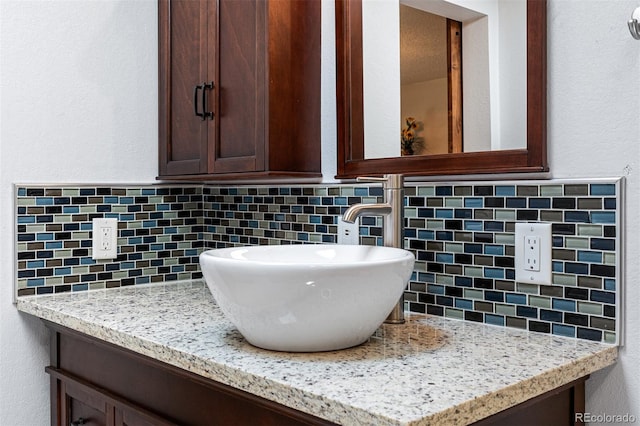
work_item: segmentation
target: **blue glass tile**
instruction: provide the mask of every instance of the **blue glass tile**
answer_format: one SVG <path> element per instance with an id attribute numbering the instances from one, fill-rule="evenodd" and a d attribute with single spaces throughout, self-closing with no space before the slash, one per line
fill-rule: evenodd
<path id="1" fill-rule="evenodd" d="M 473 210 L 469 209 L 455 209 L 454 212 L 454 216 L 455 218 L 464 219 L 469 219 L 473 217 Z"/>
<path id="2" fill-rule="evenodd" d="M 161 243 L 157 244 L 151 244 L 150 246 L 150 250 L 153 251 L 161 251 L 165 249 L 164 245 Z"/>
<path id="3" fill-rule="evenodd" d="M 95 195 L 96 193 L 96 192 L 95 188 L 81 188 L 79 192 L 80 195 L 82 196 L 86 196 Z"/>
<path id="4" fill-rule="evenodd" d="M 45 264 L 44 260 L 35 260 L 31 261 L 27 261 L 27 267 L 30 268 L 42 268 L 46 265 Z"/>
<path id="5" fill-rule="evenodd" d="M 407 238 L 416 238 L 417 236 L 417 230 L 412 228 L 405 228 L 404 231 L 404 237 Z"/>
<path id="6" fill-rule="evenodd" d="M 322 235 L 322 242 L 325 243 L 336 243 L 335 237 L 334 235 L 330 235 L 326 234 L 328 235 Z"/>
<path id="7" fill-rule="evenodd" d="M 585 211 L 566 211 L 564 214 L 564 218 L 565 222 L 586 223 L 591 223 L 591 218 L 589 212 Z"/>
<path id="8" fill-rule="evenodd" d="M 80 210 L 78 206 L 63 206 L 63 213 L 68 214 L 75 214 L 79 213 Z"/>
<path id="9" fill-rule="evenodd" d="M 482 231 L 483 229 L 483 225 L 481 221 L 475 221 L 467 220 L 465 221 L 464 222 L 464 229 L 468 231 Z"/>
<path id="10" fill-rule="evenodd" d="M 62 267 L 58 268 L 55 268 L 54 271 L 54 275 L 58 276 L 65 275 L 70 275 L 72 272 L 72 268 L 68 267 Z"/>
<path id="11" fill-rule="evenodd" d="M 27 190 L 26 192 L 26 188 L 18 188 L 18 196 L 26 196 Z"/>
<path id="12" fill-rule="evenodd" d="M 604 201 L 604 208 L 608 210 L 612 210 L 616 209 L 616 204 L 617 206 L 616 199 L 610 198 L 605 198 Z"/>
<path id="13" fill-rule="evenodd" d="M 83 257 L 80 259 L 80 263 L 83 265 L 92 265 L 96 263 L 97 262 L 93 259 L 89 257 Z"/>
<path id="14" fill-rule="evenodd" d="M 121 262 L 120 267 L 122 269 L 131 269 L 135 268 L 135 263 L 133 262 Z"/>
<path id="15" fill-rule="evenodd" d="M 505 277 L 505 270 L 501 268 L 485 268 L 484 271 L 484 276 L 487 278 L 504 279 Z"/>
<path id="16" fill-rule="evenodd" d="M 567 262 L 565 264 L 564 272 L 566 273 L 577 274 L 587 275 L 589 270 L 588 264 L 581 263 Z"/>
<path id="17" fill-rule="evenodd" d="M 526 295 L 522 294 L 506 293 L 506 302 L 512 304 L 524 305 L 527 303 L 527 299 Z"/>
<path id="18" fill-rule="evenodd" d="M 503 232 L 504 230 L 504 222 L 494 221 L 486 221 L 484 224 L 484 229 L 485 231 L 498 232 Z"/>
<path id="19" fill-rule="evenodd" d="M 37 222 L 35 216 L 18 216 L 18 224 L 29 224 Z"/>
<path id="20" fill-rule="evenodd" d="M 236 235 L 232 235 L 230 238 L 230 242 L 236 243 L 240 242 L 240 240 L 238 236 Z"/>
<path id="21" fill-rule="evenodd" d="M 516 312 L 517 316 L 525 317 L 530 318 L 537 318 L 538 314 L 537 309 L 529 306 L 517 306 L 516 308 Z"/>
<path id="22" fill-rule="evenodd" d="M 575 327 L 561 324 L 552 324 L 552 334 L 567 337 L 575 337 Z"/>
<path id="23" fill-rule="evenodd" d="M 435 188 L 435 192 L 436 196 L 450 196 L 453 194 L 453 190 L 451 186 L 436 186 Z"/>
<path id="24" fill-rule="evenodd" d="M 369 229 L 371 228 L 365 227 L 359 227 L 360 231 L 359 232 L 361 236 L 369 236 Z"/>
<path id="25" fill-rule="evenodd" d="M 166 234 L 176 234 L 178 233 L 178 229 L 175 227 L 166 227 L 168 228 L 164 228 L 165 235 Z"/>
<path id="26" fill-rule="evenodd" d="M 103 202 L 107 204 L 118 204 L 119 200 L 120 199 L 116 196 L 105 196 Z"/>
<path id="27" fill-rule="evenodd" d="M 313 215 L 309 217 L 310 223 L 314 224 L 318 224 L 322 223 L 322 219 L 320 216 L 316 215 Z"/>
<path id="28" fill-rule="evenodd" d="M 467 243 L 468 244 L 464 244 L 464 251 L 465 253 L 478 254 L 482 253 L 483 249 L 483 245 L 479 244 Z"/>
<path id="29" fill-rule="evenodd" d="M 515 186 L 511 185 L 497 185 L 495 188 L 495 195 L 498 196 L 514 196 L 515 194 Z"/>
<path id="30" fill-rule="evenodd" d="M 564 245 L 564 238 L 561 236 L 553 236 L 552 239 L 552 246 L 555 247 L 563 247 Z"/>
<path id="31" fill-rule="evenodd" d="M 52 233 L 37 233 L 36 236 L 37 241 L 50 241 L 54 240 L 54 234 Z"/>
<path id="32" fill-rule="evenodd" d="M 551 206 L 551 202 L 550 198 L 530 198 L 529 201 L 529 208 L 538 209 L 549 209 Z"/>
<path id="33" fill-rule="evenodd" d="M 356 187 L 354 191 L 354 194 L 357 196 L 368 196 L 369 194 L 369 188 L 367 187 Z"/>
<path id="34" fill-rule="evenodd" d="M 487 313 L 485 315 L 485 323 L 487 324 L 499 326 L 504 326 L 505 324 L 505 319 L 503 316 Z"/>
<path id="35" fill-rule="evenodd" d="M 46 283 L 45 282 L 44 278 L 35 278 L 31 279 L 28 279 L 27 282 L 27 286 L 30 287 L 35 287 L 42 286 Z"/>
<path id="36" fill-rule="evenodd" d="M 436 231 L 436 240 L 453 241 L 453 232 L 449 231 Z"/>
<path id="37" fill-rule="evenodd" d="M 120 214 L 119 220 L 122 221 L 131 221 L 135 220 L 135 215 L 131 214 L 126 214 L 122 213 L 124 214 Z"/>
<path id="38" fill-rule="evenodd" d="M 563 318 L 563 316 L 562 312 L 541 309 L 539 315 L 540 313 L 540 320 L 554 322 L 562 322 Z"/>
<path id="39" fill-rule="evenodd" d="M 595 211 L 591 213 L 592 223 L 607 224 L 616 224 L 616 216 L 615 212 L 607 212 Z"/>
<path id="40" fill-rule="evenodd" d="M 120 269 L 120 264 L 118 263 L 107 263 L 105 266 L 105 270 L 108 271 L 116 271 Z M 154 266 L 153 263 L 152 266 Z"/>
<path id="41" fill-rule="evenodd" d="M 424 240 L 433 240 L 435 237 L 435 232 L 431 230 L 418 230 L 418 238 Z"/>
<path id="42" fill-rule="evenodd" d="M 603 257 L 601 252 L 587 251 L 578 251 L 578 261 L 583 262 L 598 263 L 602 263 L 602 261 Z"/>
<path id="43" fill-rule="evenodd" d="M 21 270 L 23 271 L 18 271 L 18 278 L 30 278 L 35 277 L 36 273 L 36 271 L 34 270 Z"/>
<path id="44" fill-rule="evenodd" d="M 591 184 L 591 195 L 598 195 L 602 196 L 607 195 L 615 195 L 615 184 Z"/>
<path id="45" fill-rule="evenodd" d="M 63 242 L 61 241 L 51 241 L 45 243 L 45 248 L 48 250 L 52 250 L 59 249 L 63 248 Z"/>
<path id="46" fill-rule="evenodd" d="M 41 206 L 47 206 L 55 204 L 52 197 L 39 197 L 34 201 L 36 201 L 36 205 Z"/>
<path id="47" fill-rule="evenodd" d="M 598 330 L 582 328 L 583 327 L 578 327 L 577 332 L 577 337 L 581 339 L 585 339 L 594 341 L 598 341 L 598 342 L 602 340 L 602 331 Z"/>
<path id="48" fill-rule="evenodd" d="M 615 304 L 615 293 L 596 290 L 592 290 L 591 292 L 591 296 L 590 300 L 596 302 L 600 302 L 610 304 Z"/>
<path id="49" fill-rule="evenodd" d="M 117 213 L 106 213 L 105 215 L 104 213 L 104 218 L 112 218 L 117 219 L 119 218 L 119 214 Z"/>
<path id="50" fill-rule="evenodd" d="M 143 188 L 141 192 L 143 196 L 144 195 L 148 196 L 151 195 L 156 195 L 156 192 L 154 188 Z"/>
<path id="51" fill-rule="evenodd" d="M 175 273 L 184 272 L 184 265 L 175 265 L 171 266 L 171 272 Z"/>
<path id="52" fill-rule="evenodd" d="M 468 197 L 464 198 L 464 207 L 471 208 L 480 208 L 484 207 L 484 199 L 480 197 Z"/>
<path id="53" fill-rule="evenodd" d="M 418 280 L 422 282 L 431 282 L 435 281 L 435 275 L 432 273 L 422 272 L 418 272 Z"/>
<path id="54" fill-rule="evenodd" d="M 496 245 L 485 245 L 484 248 L 484 254 L 488 255 L 503 256 L 504 254 L 504 246 Z"/>
<path id="55" fill-rule="evenodd" d="M 506 207 L 509 208 L 526 208 L 526 198 L 520 197 L 516 198 L 506 198 Z"/>
<path id="56" fill-rule="evenodd" d="M 140 276 L 135 278 L 135 283 L 136 285 L 141 284 L 148 284 L 150 281 L 150 277 L 148 276 Z"/>
<path id="57" fill-rule="evenodd" d="M 485 300 L 489 301 L 498 302 L 504 302 L 504 293 L 499 291 L 494 291 L 488 290 L 486 291 L 485 292 Z"/>
<path id="58" fill-rule="evenodd" d="M 473 282 L 472 278 L 463 276 L 456 276 L 455 279 L 455 284 L 456 286 L 465 287 L 471 287 L 473 286 Z"/>
<path id="59" fill-rule="evenodd" d="M 616 289 L 616 281 L 613 279 L 605 279 L 604 282 L 604 289 L 610 291 L 615 291 Z"/>
<path id="60" fill-rule="evenodd" d="M 156 207 L 157 210 L 160 211 L 169 211 L 170 209 L 170 205 L 168 204 L 157 204 Z M 214 208 L 215 210 L 215 207 Z"/>
<path id="61" fill-rule="evenodd" d="M 451 264 L 454 262 L 454 258 L 453 254 L 447 253 L 436 253 L 436 262 L 441 263 Z"/>
<path id="62" fill-rule="evenodd" d="M 552 299 L 552 308 L 556 310 L 560 310 L 564 311 L 575 312 L 576 310 L 576 302 L 572 300 L 561 299 L 557 299 L 556 298 Z"/>
<path id="63" fill-rule="evenodd" d="M 417 214 L 419 218 L 433 218 L 434 216 L 434 209 L 432 208 L 418 208 Z"/>
<path id="64" fill-rule="evenodd" d="M 134 198 L 132 197 L 128 197 L 122 196 L 124 197 L 119 197 L 119 203 L 122 204 L 131 205 L 129 204 L 134 204 Z"/>
<path id="65" fill-rule="evenodd" d="M 564 272 L 564 266 L 563 262 L 559 261 L 552 261 L 552 271 L 555 272 L 561 273 Z"/>
<path id="66" fill-rule="evenodd" d="M 290 188 L 286 187 L 280 187 L 279 190 L 279 194 L 282 195 L 290 195 Z"/>
<path id="67" fill-rule="evenodd" d="M 335 197 L 335 205 L 348 205 L 347 198 L 348 197 Z"/>
<path id="68" fill-rule="evenodd" d="M 592 238 L 591 241 L 591 249 L 609 251 L 614 251 L 615 249 L 615 240 L 613 239 L 597 238 Z"/>
<path id="69" fill-rule="evenodd" d="M 32 233 L 27 234 L 19 233 L 17 236 L 18 241 L 20 242 L 31 241 L 35 241 L 36 236 Z"/>
<path id="70" fill-rule="evenodd" d="M 453 210 L 451 209 L 436 209 L 435 212 L 435 217 L 438 218 L 453 218 Z"/>
<path id="71" fill-rule="evenodd" d="M 455 307 L 461 309 L 472 310 L 473 308 L 473 303 L 471 300 L 463 299 L 456 299 L 455 302 Z"/>
<path id="72" fill-rule="evenodd" d="M 372 196 L 379 197 L 383 196 L 383 191 L 382 186 L 371 186 L 373 187 L 369 187 L 369 196 Z"/>
<path id="73" fill-rule="evenodd" d="M 88 284 L 86 283 L 82 283 L 80 284 L 76 284 L 72 285 L 72 291 L 84 291 L 88 290 Z"/>
<path id="74" fill-rule="evenodd" d="M 147 220 L 143 221 L 143 227 L 146 228 L 153 228 L 157 226 L 157 221 L 153 220 Z"/>
<path id="75" fill-rule="evenodd" d="M 443 295 L 445 294 L 445 290 L 444 286 L 440 285 L 432 284 L 428 284 L 427 287 L 427 292 L 433 294 Z"/>
<path id="76" fill-rule="evenodd" d="M 308 241 L 308 237 L 309 237 L 307 233 L 298 233 L 297 235 L 297 239 L 300 241 Z"/>

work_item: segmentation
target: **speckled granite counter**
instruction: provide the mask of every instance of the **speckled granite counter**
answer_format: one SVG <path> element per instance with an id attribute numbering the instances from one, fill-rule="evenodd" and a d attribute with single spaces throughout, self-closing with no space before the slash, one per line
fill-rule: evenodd
<path id="1" fill-rule="evenodd" d="M 411 315 L 406 325 L 382 327 L 368 343 L 352 349 L 328 353 L 300 354 L 271 352 L 251 347 L 222 315 L 205 285 L 198 281 L 24 298 L 18 300 L 18 310 L 67 327 L 296 409 L 342 424 L 435 424 L 439 425 L 464 424 L 481 419 L 615 363 L 618 348 L 597 343 L 420 315 Z"/>

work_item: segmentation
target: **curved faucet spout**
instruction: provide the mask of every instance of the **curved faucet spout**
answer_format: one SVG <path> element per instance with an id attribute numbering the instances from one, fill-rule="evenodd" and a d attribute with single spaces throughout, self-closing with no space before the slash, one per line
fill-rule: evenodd
<path id="1" fill-rule="evenodd" d="M 354 223 L 358 217 L 362 216 L 383 215 L 388 215 L 392 213 L 392 207 L 390 204 L 386 204 L 355 204 L 349 207 L 344 213 L 342 217 L 342 220 L 349 223 Z"/>

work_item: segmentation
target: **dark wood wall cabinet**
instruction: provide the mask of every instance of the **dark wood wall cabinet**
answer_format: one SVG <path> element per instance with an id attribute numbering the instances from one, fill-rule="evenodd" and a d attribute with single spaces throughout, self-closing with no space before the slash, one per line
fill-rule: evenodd
<path id="1" fill-rule="evenodd" d="M 278 178 L 312 178 L 321 176 L 320 115 L 320 65 L 321 13 L 319 0 L 158 0 L 159 47 L 159 179 L 187 179 L 200 180 Z"/>
<path id="2" fill-rule="evenodd" d="M 51 331 L 51 365 L 45 370 L 51 375 L 51 425 L 113 425 L 146 426 L 185 425 L 332 425 L 333 423 L 214 381 L 52 323 L 46 323 Z M 576 421 L 575 413 L 584 413 L 584 385 L 586 377 L 477 422 L 477 426 L 522 425 L 570 425 L 583 424 Z"/>

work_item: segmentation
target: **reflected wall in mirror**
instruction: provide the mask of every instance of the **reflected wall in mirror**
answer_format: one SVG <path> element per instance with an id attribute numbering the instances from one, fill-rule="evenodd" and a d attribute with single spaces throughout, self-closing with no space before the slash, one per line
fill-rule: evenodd
<path id="1" fill-rule="evenodd" d="M 338 178 L 352 177 L 365 174 L 402 173 L 411 175 L 461 174 L 547 171 L 546 151 L 546 0 L 507 0 L 507 6 L 497 7 L 502 1 L 436 0 L 393 0 L 378 1 L 363 0 L 336 0 L 337 101 L 338 111 Z M 416 30 L 405 23 L 409 20 L 432 22 L 439 28 L 439 35 L 415 34 Z M 423 69 L 411 76 L 407 58 L 421 62 Z M 404 149 L 411 136 L 417 139 L 412 151 Z M 402 39 L 409 39 L 405 34 L 412 32 L 408 48 L 402 47 Z M 429 86 L 436 89 L 427 95 L 420 86 Z M 416 103 L 426 97 L 431 104 L 427 106 Z M 424 63 L 437 70 L 424 71 Z M 425 39 L 439 48 L 425 46 Z M 430 54 L 440 50 L 439 60 Z"/>

